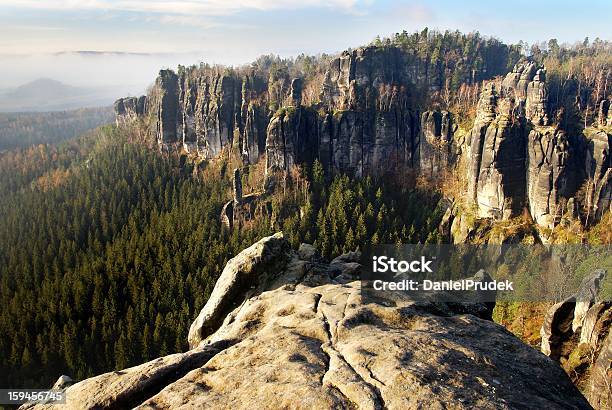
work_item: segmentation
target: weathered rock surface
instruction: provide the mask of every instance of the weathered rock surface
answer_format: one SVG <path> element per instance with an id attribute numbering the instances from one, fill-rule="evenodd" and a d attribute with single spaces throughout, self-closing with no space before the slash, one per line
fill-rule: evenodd
<path id="1" fill-rule="evenodd" d="M 191 351 L 164 357 L 120 372 L 112 372 L 82 381 L 67 388 L 67 408 L 141 408 L 145 409 L 206 408 L 361 408 L 365 409 L 470 408 L 589 408 L 588 404 L 555 362 L 523 343 L 500 326 L 475 315 L 463 313 L 459 306 L 411 300 L 400 294 L 389 293 L 379 299 L 362 299 L 359 280 L 349 275 L 339 275 L 343 265 L 355 264 L 358 253 L 344 255 L 329 265 L 318 262 L 307 245 L 298 253 L 290 251 L 287 242 L 278 234 L 264 239 L 242 252 L 228 263 L 207 304 L 190 331 Z"/>
<path id="2" fill-rule="evenodd" d="M 604 99 L 599 103 L 598 110 L 598 125 L 601 126 L 612 125 L 612 122 L 609 122 L 609 119 L 612 119 L 612 111 L 610 111 L 610 100 Z"/>
<path id="3" fill-rule="evenodd" d="M 531 216 L 538 224 L 552 228 L 567 210 L 567 200 L 574 195 L 577 189 L 577 172 L 578 166 L 574 163 L 576 155 L 570 140 L 564 132 L 550 128 L 539 130 L 532 130 L 528 135 L 527 176 L 527 195 Z"/>
<path id="4" fill-rule="evenodd" d="M 553 306 L 548 311 L 541 329 L 542 342 L 541 349 L 543 353 L 560 362 L 566 371 L 586 395 L 591 405 L 597 409 L 606 409 L 612 402 L 612 391 L 609 386 L 612 381 L 612 370 L 611 366 L 612 354 L 612 304 L 608 301 L 598 301 L 599 290 L 607 273 L 605 270 L 597 270 L 584 278 L 579 289 L 576 294 Z"/>
<path id="5" fill-rule="evenodd" d="M 74 384 L 74 381 L 70 377 L 66 375 L 61 375 L 58 379 L 54 384 L 51 389 L 64 389 L 73 384 Z"/>
<path id="6" fill-rule="evenodd" d="M 315 112 L 301 107 L 296 108 L 290 107 L 291 108 L 281 110 L 273 116 L 268 126 L 266 144 L 266 170 L 289 170 L 294 166 L 306 162 L 312 163 L 316 157 L 318 148 L 316 139 L 317 135 L 318 119 Z"/>
<path id="7" fill-rule="evenodd" d="M 496 219 L 508 218 L 517 214 L 525 204 L 525 155 L 525 122 L 520 111 L 521 107 L 514 104 L 513 100 L 500 93 L 498 84 L 490 83 L 484 89 L 479 100 L 475 124 L 468 139 L 470 146 L 470 153 L 468 175 L 469 180 L 468 194 L 478 206 L 479 216 L 484 217 L 492 217 Z"/>
<path id="8" fill-rule="evenodd" d="M 114 104 L 114 108 L 117 126 L 128 124 L 140 116 L 144 116 L 147 112 L 147 97 L 143 95 L 139 97 L 127 97 L 116 100 Z"/>
<path id="9" fill-rule="evenodd" d="M 272 272 L 281 272 L 286 264 L 286 256 L 289 244 L 278 234 L 271 237 L 263 239 L 245 250 L 228 262 L 215 286 L 205 307 L 190 327 L 188 339 L 191 348 L 196 347 L 200 342 L 214 331 L 236 305 L 241 302 L 244 296 L 252 287 L 263 286 L 267 284 L 261 279 L 268 279 L 272 276 Z"/>
<path id="10" fill-rule="evenodd" d="M 545 68 L 528 59 L 523 59 L 502 79 L 491 79 L 492 73 L 473 73 L 461 81 L 473 85 L 476 78 L 487 81 L 481 92 L 473 128 L 457 133 L 460 120 L 444 110 L 428 107 L 430 94 L 445 90 L 445 74 L 431 68 L 429 63 L 399 47 L 368 46 L 345 52 L 330 62 L 324 74 L 313 84 L 302 78 L 293 78 L 281 70 L 263 74 L 255 68 L 227 69 L 203 65 L 177 71 L 162 70 L 146 100 L 130 98 L 117 100 L 116 108 L 118 126 L 146 114 L 161 148 L 175 147 L 202 159 L 216 159 L 229 151 L 236 152 L 246 166 L 264 160 L 267 175 L 291 171 L 294 166 L 319 160 L 328 174 L 346 173 L 358 176 L 417 173 L 434 180 L 448 172 L 466 172 L 468 177 L 467 198 L 477 205 L 477 218 L 507 219 L 529 210 L 534 222 L 552 229 L 567 212 L 587 223 L 598 221 L 611 206 L 612 175 L 609 171 L 612 115 L 609 99 L 602 100 L 598 108 L 598 119 L 590 131 L 574 135 L 562 130 L 560 123 L 551 123 Z M 454 167 L 466 163 L 467 171 Z M 584 195 L 578 190 L 590 184 Z M 568 208 L 569 200 L 574 201 L 572 210 Z"/>
<path id="11" fill-rule="evenodd" d="M 421 173 L 429 177 L 434 177 L 439 176 L 445 171 L 450 171 L 455 161 L 457 148 L 454 144 L 453 137 L 456 126 L 452 120 L 452 115 L 447 111 L 427 111 L 421 114 L 421 133 L 419 143 L 419 168 Z"/>
<path id="12" fill-rule="evenodd" d="M 610 136 L 605 130 L 596 131 L 590 138 L 586 134 L 569 135 L 557 126 L 549 126 L 547 93 L 545 79 L 545 69 L 528 60 L 519 63 L 501 82 L 493 81 L 486 84 L 481 93 L 474 125 L 468 137 L 469 152 L 468 159 L 468 197 L 477 205 L 479 217 L 501 219 L 519 215 L 526 206 L 534 221 L 541 225 L 552 229 L 567 212 L 577 218 L 576 197 L 580 188 L 588 184 L 588 198 L 583 200 L 583 208 L 589 209 L 588 223 L 601 219 L 602 215 L 610 209 L 610 198 L 612 194 L 611 174 L 607 172 L 609 168 Z"/>
<path id="13" fill-rule="evenodd" d="M 546 71 L 544 67 L 538 67 L 536 63 L 530 60 L 524 60 L 515 65 L 511 73 L 506 76 L 502 83 L 502 89 L 504 93 L 519 109 L 524 110 L 523 115 L 535 125 L 547 125 L 549 121 L 548 116 L 548 94 L 545 83 L 546 75 Z"/>
<path id="14" fill-rule="evenodd" d="M 589 139 L 587 153 L 585 161 L 587 178 L 590 183 L 588 191 L 590 195 L 589 201 L 591 206 L 594 220 L 599 220 L 604 213 L 612 210 L 612 160 L 611 156 L 612 140 L 612 135 L 603 131 L 599 131 Z"/>

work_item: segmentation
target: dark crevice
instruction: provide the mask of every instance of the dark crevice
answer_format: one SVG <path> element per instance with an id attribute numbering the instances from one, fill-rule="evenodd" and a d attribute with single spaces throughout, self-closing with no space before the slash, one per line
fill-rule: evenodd
<path id="1" fill-rule="evenodd" d="M 139 380 L 134 380 L 130 385 L 141 387 L 138 389 L 129 389 L 119 394 L 113 402 L 109 403 L 97 403 L 96 408 L 102 408 L 110 410 L 119 410 L 129 408 L 133 408 L 139 405 L 158 394 L 162 389 L 180 379 L 193 370 L 201 367 L 212 358 L 218 354 L 239 342 L 238 340 L 223 340 L 201 348 L 203 349 L 199 352 L 191 352 L 191 355 L 180 362 L 158 370 L 157 373 L 148 376 L 144 376 Z"/>
<path id="2" fill-rule="evenodd" d="M 325 376 L 330 369 L 331 362 L 331 358 L 328 354 L 323 347 L 324 343 L 320 344 L 320 350 L 326 359 L 325 370 L 320 379 L 320 383 L 323 387 L 323 380 Z M 319 314 L 319 305 L 322 298 L 322 294 L 314 294 L 315 298 L 314 306 L 314 310 L 315 314 Z M 331 339 L 330 335 L 329 326 L 325 317 L 321 311 L 321 314 L 323 321 L 324 328 L 328 336 L 329 342 L 331 346 Z"/>

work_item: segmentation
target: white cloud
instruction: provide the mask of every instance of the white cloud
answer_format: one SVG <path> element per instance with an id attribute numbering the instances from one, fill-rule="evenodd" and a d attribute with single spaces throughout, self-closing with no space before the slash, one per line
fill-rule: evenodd
<path id="1" fill-rule="evenodd" d="M 146 13 L 156 13 L 186 15 L 209 15 L 209 16 L 230 14 L 245 10 L 276 10 L 315 7 L 323 7 L 351 11 L 357 4 L 359 0 L 236 0 L 232 1 L 224 0 L 179 0 L 171 1 L 149 0 L 0 0 L 0 6 L 6 6 L 24 9 L 69 11 L 95 10 L 116 11 L 124 11 Z"/>

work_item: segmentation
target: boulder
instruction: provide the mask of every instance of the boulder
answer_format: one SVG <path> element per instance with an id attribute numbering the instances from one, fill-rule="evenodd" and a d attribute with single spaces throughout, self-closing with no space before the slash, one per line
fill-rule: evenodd
<path id="1" fill-rule="evenodd" d="M 289 245 L 280 233 L 262 239 L 233 258 L 229 260 L 218 280 L 206 304 L 190 327 L 188 339 L 191 348 L 197 347 L 201 341 L 216 330 L 230 311 L 243 301 L 247 294 L 257 287 L 265 285 L 275 275 L 279 274 L 287 262 L 286 256 Z"/>
<path id="2" fill-rule="evenodd" d="M 298 252 L 299 258 L 306 261 L 312 261 L 318 259 L 318 253 L 316 249 L 313 245 L 304 243 L 302 243 L 299 247 Z"/>

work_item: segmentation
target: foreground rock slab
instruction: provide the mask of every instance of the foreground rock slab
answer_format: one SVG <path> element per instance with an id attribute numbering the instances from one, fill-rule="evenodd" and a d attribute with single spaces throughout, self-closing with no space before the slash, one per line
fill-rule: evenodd
<path id="1" fill-rule="evenodd" d="M 186 353 L 168 356 L 121 372 L 113 372 L 82 381 L 67 388 L 67 408 L 110 408 L 173 409 L 211 408 L 251 409 L 258 408 L 460 409 L 499 409 L 522 408 L 589 409 L 589 405 L 556 362 L 523 343 L 499 325 L 483 318 L 454 311 L 452 306 L 409 300 L 399 294 L 390 293 L 375 300 L 362 298 L 359 280 L 348 277 L 355 269 L 353 255 L 337 259 L 332 266 L 321 263 L 310 257 L 311 252 L 301 252 L 308 260 L 301 258 L 282 244 L 283 272 L 269 270 L 270 260 L 254 256 L 249 265 L 245 259 L 254 254 L 251 249 L 237 257 L 257 272 L 251 286 L 232 291 L 234 306 L 221 323 L 205 327 L 213 331 Z M 277 235 L 258 242 L 262 250 L 270 240 L 278 245 L 285 239 Z M 208 302 L 216 306 L 225 296 L 220 292 Z M 253 292 L 262 283 L 268 284 L 266 289 Z M 202 312 L 211 311 L 208 304 Z"/>

